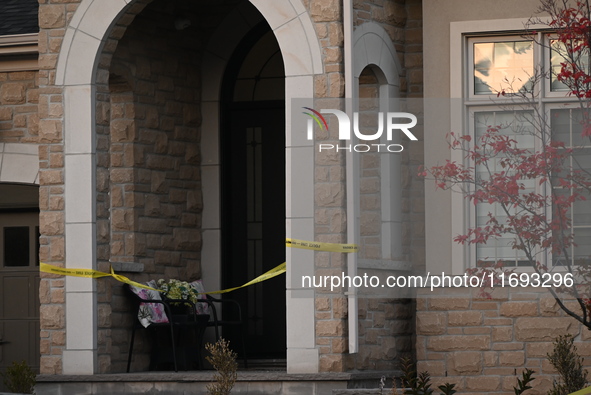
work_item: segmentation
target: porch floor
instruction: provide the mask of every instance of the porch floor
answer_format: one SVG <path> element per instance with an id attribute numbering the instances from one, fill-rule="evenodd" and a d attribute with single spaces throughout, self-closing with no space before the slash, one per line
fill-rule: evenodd
<path id="1" fill-rule="evenodd" d="M 104 395 L 134 394 L 159 395 L 194 395 L 207 393 L 206 386 L 213 381 L 215 371 L 210 370 L 202 371 L 176 372 L 151 372 L 89 375 L 41 375 L 37 377 L 36 395 L 77 395 L 81 394 Z M 343 373 L 289 374 L 284 370 L 252 371 L 238 371 L 238 379 L 231 394 L 267 395 L 265 394 L 308 395 L 332 395 L 334 390 L 341 390 L 359 388 L 378 388 L 381 376 L 389 378 L 401 376 L 399 371 L 347 372 Z M 386 386 L 391 387 L 391 379 Z"/>

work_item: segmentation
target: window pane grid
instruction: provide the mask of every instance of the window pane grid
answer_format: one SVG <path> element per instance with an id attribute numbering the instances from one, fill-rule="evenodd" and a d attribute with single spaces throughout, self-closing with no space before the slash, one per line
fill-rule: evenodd
<path id="1" fill-rule="evenodd" d="M 550 40 L 550 65 L 551 73 L 550 90 L 553 92 L 566 92 L 570 91 L 567 85 L 557 79 L 557 75 L 561 72 L 562 68 L 561 63 L 565 63 L 570 62 L 565 55 L 569 56 L 567 53 L 567 48 L 565 44 L 556 40 Z M 587 50 L 581 53 L 572 55 L 576 63 L 584 70 L 589 70 L 589 54 Z"/>
<path id="2" fill-rule="evenodd" d="M 587 171 L 591 171 L 591 150 L 586 147 L 581 149 L 580 145 L 584 140 L 581 136 L 582 129 L 581 125 L 582 113 L 581 108 L 576 109 L 554 109 L 550 111 L 551 115 L 551 123 L 553 135 L 558 140 L 565 143 L 566 148 L 577 148 L 576 152 L 568 158 L 568 169 L 582 169 Z M 573 236 L 574 243 L 569 249 L 569 260 L 572 265 L 588 262 L 591 255 L 591 200 L 576 200 L 571 206 L 568 212 L 569 218 L 571 222 L 571 236 Z M 554 193 L 567 193 L 572 195 L 574 191 L 560 187 L 554 187 Z M 564 258 L 561 262 L 554 262 L 555 265 L 559 265 L 564 264 Z"/>
<path id="3" fill-rule="evenodd" d="M 499 134 L 510 136 L 517 141 L 521 148 L 533 149 L 535 145 L 535 140 L 531 130 L 530 118 L 532 113 L 525 111 L 509 111 L 482 111 L 474 113 L 474 122 L 475 138 L 477 142 L 486 134 L 489 127 L 499 127 Z M 476 249 L 476 262 L 503 262 L 505 266 L 511 267 L 528 265 L 524 251 L 512 247 L 518 240 L 510 235 L 504 235 L 495 239 L 491 238 L 484 244 L 477 244 Z M 483 202 L 476 205 L 475 210 L 476 226 L 485 226 L 489 218 L 489 213 L 501 223 L 505 223 L 507 219 L 507 213 L 500 204 Z M 503 170 L 500 164 L 501 158 L 495 158 L 488 162 L 488 169 L 481 165 L 475 165 L 476 177 L 485 181 L 489 176 L 489 171 L 493 173 Z M 523 193 L 528 193 L 534 191 L 536 186 L 534 180 L 520 180 L 526 187 Z M 508 207 L 507 210 L 511 216 L 517 213 L 515 208 Z"/>
<path id="4" fill-rule="evenodd" d="M 576 102 L 576 97 L 567 95 L 559 96 L 560 92 L 568 92 L 568 87 L 556 79 L 565 59 L 563 55 L 565 47 L 539 33 L 538 38 L 546 40 L 550 47 L 544 51 L 534 41 L 521 40 L 516 37 L 491 38 L 488 42 L 483 38 L 472 38 L 470 49 L 472 57 L 470 64 L 471 88 L 464 104 L 475 115 L 472 124 L 473 135 L 476 141 L 492 126 L 505 125 L 500 133 L 508 135 L 518 141 L 519 148 L 534 149 L 539 142 L 533 136 L 542 132 L 543 121 L 527 122 L 527 117 L 535 113 L 526 111 L 507 111 L 507 107 L 519 104 L 510 97 L 510 93 L 533 89 L 530 79 L 534 74 L 535 63 L 546 62 L 545 70 L 550 70 L 549 82 L 540 85 L 540 96 L 537 102 L 540 114 L 545 114 L 546 107 L 551 108 L 549 122 L 553 140 L 563 142 L 566 148 L 576 148 L 575 152 L 566 160 L 564 174 L 553 175 L 553 181 L 575 168 L 591 172 L 591 146 L 589 138 L 582 138 L 582 110 L 578 108 L 555 108 Z M 574 264 L 591 260 L 591 196 L 586 200 L 579 200 L 573 203 L 568 211 L 574 243 L 569 249 L 569 261 Z M 530 266 L 522 251 L 513 248 L 511 244 L 514 240 L 509 234 L 494 240 L 490 239 L 486 245 L 476 245 L 475 252 L 476 261 L 496 262 L 505 261 L 505 266 Z M 506 220 L 506 214 L 498 204 L 479 203 L 473 210 L 471 227 L 486 226 L 489 212 L 501 222 Z M 480 165 L 475 168 L 475 176 L 481 179 L 489 178 L 489 171 L 493 173 L 500 170 L 499 159 L 489 161 L 489 170 Z M 484 95 L 496 94 L 503 90 L 508 96 L 498 98 L 497 110 L 490 110 L 492 102 L 483 100 Z M 542 188 L 536 180 L 524 180 L 527 189 L 525 193 Z M 578 60 L 579 65 L 588 69 L 590 56 L 585 52 Z M 574 191 L 554 186 L 551 193 L 572 193 Z M 557 262 L 562 257 L 554 257 Z"/>

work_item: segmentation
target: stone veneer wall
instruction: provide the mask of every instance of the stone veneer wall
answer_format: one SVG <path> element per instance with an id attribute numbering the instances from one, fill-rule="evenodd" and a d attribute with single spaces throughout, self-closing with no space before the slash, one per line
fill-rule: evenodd
<path id="1" fill-rule="evenodd" d="M 354 0 L 354 25 L 358 26 L 371 21 L 376 22 L 388 32 L 397 52 L 403 71 L 400 81 L 400 87 L 401 97 L 412 99 L 422 98 L 423 94 L 422 2 L 418 0 Z M 417 175 L 419 166 L 423 164 L 423 137 L 422 122 L 412 130 L 419 140 L 405 145 L 406 149 L 401 153 L 402 159 L 401 177 L 403 222 L 403 241 L 404 256 L 413 264 L 413 271 L 421 273 L 425 268 L 424 195 L 424 182 Z M 380 164 L 374 163 L 376 159 L 363 157 L 362 166 L 378 168 Z M 377 92 L 368 92 L 367 80 L 359 82 L 367 85 L 361 89 L 360 95 L 366 94 L 370 97 L 377 97 Z M 365 221 L 365 225 L 371 227 L 371 221 L 362 215 L 361 221 Z M 369 197 L 365 198 L 367 206 Z M 362 195 L 362 207 L 364 198 Z M 409 108 L 411 112 L 415 109 Z"/>
<path id="2" fill-rule="evenodd" d="M 102 52 L 97 73 L 96 143 L 97 149 L 97 257 L 99 270 L 108 272 L 110 263 L 142 262 L 145 274 L 135 276 L 139 281 L 154 278 L 197 278 L 200 274 L 200 213 L 202 208 L 199 165 L 199 54 L 195 51 L 198 40 L 191 36 L 179 37 L 173 27 L 172 14 L 166 17 L 150 15 L 128 30 L 128 26 L 150 1 L 136 1 L 116 22 Z M 41 260 L 58 265 L 64 264 L 64 194 L 63 155 L 63 135 L 62 87 L 54 87 L 56 62 L 65 28 L 78 6 L 76 1 L 49 0 L 40 5 L 39 64 L 40 168 L 40 196 Z M 99 372 L 124 371 L 131 321 L 128 304 L 123 296 L 120 283 L 109 281 L 97 281 L 99 325 Z M 41 288 L 41 373 L 58 375 L 61 371 L 61 354 L 65 345 L 65 328 L 64 279 L 42 273 Z M 138 345 L 139 356 L 134 367 L 145 367 L 147 363 L 140 338 Z M 112 62 L 114 78 L 110 81 Z M 126 83 L 129 90 L 120 90 Z"/>
<path id="3" fill-rule="evenodd" d="M 142 281 L 158 278 L 192 280 L 200 279 L 201 213 L 203 206 L 200 179 L 200 60 L 199 34 L 192 30 L 175 31 L 174 17 L 163 2 L 153 2 L 137 15 L 117 43 L 116 51 L 112 45 L 103 51 L 104 73 L 109 73 L 109 95 L 100 87 L 97 97 L 100 106 L 104 106 L 98 120 L 103 126 L 97 136 L 97 147 L 101 148 L 107 167 L 101 169 L 105 182 L 100 184 L 99 202 L 104 218 L 99 226 L 101 241 L 109 241 L 99 257 L 99 265 L 119 264 L 123 273 L 127 264 L 142 264 L 142 274 L 134 274 L 134 279 Z M 124 371 L 126 363 L 132 317 L 119 283 L 110 283 L 99 295 L 99 355 L 101 371 Z M 134 370 L 145 370 L 149 362 L 140 338 L 134 362 Z M 103 116 L 107 111 L 111 114 L 107 125 Z M 124 15 L 121 20 L 123 25 L 131 15 Z M 114 40 L 118 37 L 115 29 Z"/>
<path id="4" fill-rule="evenodd" d="M 327 242 L 342 243 L 346 241 L 345 166 L 345 157 L 341 154 L 315 152 L 315 229 L 314 240 Z M 314 93 L 316 99 L 329 99 L 318 107 L 335 108 L 329 104 L 331 98 L 344 98 L 343 47 L 342 2 L 338 0 L 309 0 L 309 8 L 323 52 L 323 59 L 325 74 L 315 76 Z M 320 354 L 319 367 L 320 372 L 337 371 L 346 371 L 348 367 L 346 359 L 348 347 L 347 334 L 347 300 L 341 295 L 324 298 L 316 290 L 315 311 L 316 344 Z M 339 274 L 346 268 L 345 254 L 323 252 L 315 253 L 315 275 Z M 324 139 L 328 142 L 336 142 L 338 138 L 335 133 L 328 135 L 315 134 L 317 139 Z"/>
<path id="5" fill-rule="evenodd" d="M 414 317 L 411 300 L 379 297 L 359 296 L 359 354 L 355 360 L 355 368 L 360 369 L 385 370 L 397 368 L 401 357 L 409 357 L 412 349 L 412 321 Z M 360 175 L 360 250 L 358 254 L 358 260 L 383 260 L 381 244 L 389 241 L 382 238 L 382 205 L 388 205 L 388 201 L 382 201 L 381 184 L 382 177 L 396 177 L 395 174 L 381 174 L 381 156 L 387 154 L 371 151 L 360 155 L 359 169 Z M 379 110 L 379 86 L 377 78 L 371 67 L 366 67 L 361 74 L 359 80 L 360 112 L 360 128 L 370 133 L 377 130 L 378 122 L 376 114 Z M 384 281 L 386 275 L 405 274 L 400 272 L 370 270 L 359 268 L 358 275 L 366 274 L 379 276 Z M 407 258 L 409 244 L 404 245 Z M 397 258 L 401 260 L 408 260 L 403 257 Z"/>
<path id="6" fill-rule="evenodd" d="M 37 143 L 38 139 L 38 122 L 39 118 L 38 113 L 39 94 L 38 85 L 38 73 L 35 71 L 0 72 L 0 142 L 5 143 Z M 53 103 L 52 111 L 61 111 L 61 103 Z"/>
<path id="7" fill-rule="evenodd" d="M 64 265 L 65 253 L 64 233 L 65 227 L 64 202 L 63 111 L 61 104 L 63 100 L 63 88 L 54 86 L 57 58 L 63 39 L 67 23 L 72 17 L 79 4 L 76 0 L 66 3 L 60 0 L 46 0 L 39 3 L 39 71 L 38 75 L 39 93 L 39 161 L 40 171 L 39 176 L 40 192 L 40 259 L 44 262 L 60 266 Z M 40 344 L 41 350 L 40 373 L 45 374 L 61 374 L 62 366 L 61 355 L 65 346 L 65 308 L 64 281 L 63 277 L 42 273 L 40 287 Z"/>
<path id="8" fill-rule="evenodd" d="M 382 206 L 389 202 L 382 202 L 381 191 L 381 180 L 384 176 L 381 172 L 381 154 L 374 149 L 369 152 L 359 154 L 359 168 L 360 180 L 359 184 L 360 208 L 360 237 L 358 259 L 382 259 L 382 243 L 386 241 L 382 239 Z M 359 78 L 359 91 L 360 103 L 359 114 L 361 131 L 370 134 L 376 130 L 378 126 L 377 114 L 379 110 L 379 86 L 377 78 L 369 65 L 362 72 Z"/>
<path id="9" fill-rule="evenodd" d="M 384 28 L 392 40 L 405 70 L 405 75 L 401 81 L 401 91 L 404 97 L 422 97 L 423 93 L 422 58 L 422 0 L 354 0 L 353 4 L 354 10 L 354 25 L 359 26 L 366 22 L 375 21 Z"/>
<path id="10" fill-rule="evenodd" d="M 360 349 L 358 354 L 348 354 L 347 311 L 347 300 L 342 296 L 322 297 L 321 290 L 317 290 L 316 309 L 316 341 L 320 351 L 320 371 L 345 371 L 351 369 L 390 369 L 398 366 L 399 358 L 412 349 L 410 334 L 412 330 L 413 310 L 411 301 L 392 299 L 359 299 L 359 325 Z M 358 26 L 367 21 L 377 22 L 389 33 L 405 70 L 401 79 L 401 97 L 422 97 L 422 17 L 421 0 L 396 1 L 382 0 L 366 1 L 354 1 L 354 25 Z M 316 152 L 315 165 L 316 176 L 315 183 L 315 240 L 342 243 L 346 241 L 346 228 L 345 153 L 324 152 Z M 315 22 L 316 31 L 324 51 L 325 74 L 315 78 L 315 95 L 317 105 L 324 108 L 339 108 L 329 99 L 344 97 L 342 13 L 342 2 L 335 0 L 309 1 L 310 14 Z M 403 219 L 403 240 L 405 253 L 412 264 L 420 269 L 424 267 L 424 215 L 423 182 L 415 176 L 423 157 L 423 143 L 411 143 L 402 157 Z M 316 253 L 316 275 L 341 275 L 346 269 L 346 259 L 342 253 Z M 338 143 L 337 128 L 328 127 L 332 132 L 327 135 L 317 132 L 316 137 L 324 143 Z M 417 136 L 422 140 L 422 132 Z"/>
<path id="11" fill-rule="evenodd" d="M 129 161 L 139 159 L 138 152 L 126 156 L 126 151 L 139 146 L 142 126 L 150 136 L 150 113 L 146 111 L 146 119 L 141 119 L 142 106 L 151 106 L 153 102 L 141 102 L 136 98 L 110 97 L 109 80 L 111 59 L 128 26 L 148 2 L 139 1 L 132 3 L 126 14 L 118 20 L 105 44 L 99 63 L 97 79 L 97 257 L 101 271 L 107 269 L 112 254 L 117 261 L 125 263 L 138 249 L 139 243 L 128 249 L 128 237 L 136 237 L 135 224 L 140 224 L 142 210 L 149 224 L 145 201 L 141 202 L 134 190 L 139 185 L 149 186 L 157 209 L 174 210 L 166 199 L 176 199 L 172 195 L 153 193 L 152 174 L 148 183 L 142 170 L 129 172 Z M 50 157 L 59 159 L 63 152 L 63 112 L 56 111 L 63 98 L 63 88 L 54 86 L 57 58 L 66 27 L 79 4 L 78 0 L 43 0 L 40 5 L 39 62 L 39 114 L 40 168 L 40 193 L 46 203 L 40 214 L 42 258 L 49 263 L 64 265 L 64 184 L 63 161 L 50 164 Z M 376 10 L 370 12 L 368 20 L 376 20 L 389 31 L 406 68 L 401 87 L 404 96 L 421 96 L 421 89 L 420 38 L 420 0 L 376 1 L 368 4 Z M 304 0 L 314 24 L 323 52 L 324 73 L 315 77 L 314 94 L 317 99 L 344 97 L 342 8 L 340 0 Z M 317 154 L 315 159 L 316 173 L 315 197 L 316 221 L 314 238 L 319 241 L 344 242 L 346 233 L 344 166 L 344 155 L 333 156 Z M 320 371 L 341 371 L 353 368 L 374 368 L 376 364 L 354 363 L 355 358 L 347 353 L 346 298 L 317 299 L 316 336 L 320 354 Z M 63 296 L 64 279 L 43 273 L 41 289 L 47 297 L 41 307 L 42 348 L 41 374 L 61 374 L 61 356 L 65 343 L 65 306 Z M 122 365 L 123 332 L 111 328 L 113 322 L 124 315 L 124 308 L 117 290 L 109 281 L 98 282 L 99 308 L 99 371 L 105 372 Z M 413 144 L 403 156 L 404 211 L 408 214 L 406 238 L 411 261 L 421 266 L 422 235 L 418 223 L 422 221 L 422 190 L 415 188 L 413 168 L 422 162 L 422 144 Z M 367 309 L 361 305 L 360 314 L 383 331 L 386 337 L 394 335 L 388 328 L 381 328 L 381 317 L 393 317 L 394 311 L 403 311 L 401 317 L 408 317 L 408 307 L 368 301 Z M 146 97 L 162 93 L 166 96 L 166 81 L 150 79 L 159 72 L 150 63 L 150 76 L 126 81 L 134 92 Z M 341 274 L 346 264 L 342 253 L 316 253 L 315 258 L 317 274 Z M 156 162 L 157 151 L 164 145 L 167 152 L 159 158 L 164 162 L 176 160 L 168 157 L 170 146 L 154 141 L 149 143 Z M 146 252 L 146 269 L 161 271 L 152 267 L 156 259 L 166 260 L 166 251 L 157 259 L 155 247 L 153 257 Z M 167 111 L 178 112 L 178 106 L 167 107 L 154 106 L 161 112 L 157 122 L 166 123 Z M 130 75 L 146 72 L 146 62 L 140 62 Z M 117 210 L 121 210 L 122 221 L 110 223 L 109 218 Z M 126 103 L 124 113 L 115 112 L 117 99 Z M 122 141 L 112 141 L 112 133 L 124 136 Z M 122 190 L 128 192 L 110 197 L 109 192 Z M 131 104 L 135 105 L 133 117 L 126 111 Z M 126 218 L 133 218 L 134 231 L 130 227 Z M 171 267 L 176 267 L 176 257 L 171 256 Z M 130 128 L 116 128 L 127 122 Z M 151 168 L 154 173 L 167 170 Z M 389 361 L 392 355 L 386 353 L 384 358 Z M 191 220 L 198 224 L 198 216 Z M 119 70 L 110 70 L 121 76 Z M 412 52 L 414 57 L 404 58 Z M 186 194 L 182 186 L 180 195 Z M 199 261 L 196 256 L 188 259 Z M 169 273 L 176 275 L 176 268 Z"/>
<path id="12" fill-rule="evenodd" d="M 466 394 L 512 394 L 516 379 L 526 367 L 535 371 L 534 389 L 528 392 L 544 394 L 550 389 L 556 373 L 545 357 L 552 350 L 552 342 L 558 335 L 573 334 L 579 354 L 585 358 L 587 368 L 591 367 L 591 332 L 563 312 L 548 292 L 527 289 L 495 290 L 492 299 L 478 299 L 474 290 L 472 297 L 466 296 L 470 291 L 460 292 L 456 290 L 419 291 L 417 298 L 416 339 L 418 371 L 428 371 L 433 379 L 434 387 L 445 382 L 456 383 L 459 391 Z M 576 310 L 575 302 L 567 301 L 568 306 Z"/>
<path id="13" fill-rule="evenodd" d="M 400 81 L 400 95 L 404 98 L 422 98 L 423 94 L 422 0 L 354 0 L 354 25 L 358 26 L 371 21 L 376 22 L 387 31 L 397 52 L 403 71 Z M 423 138 L 422 123 L 412 130 L 419 140 L 405 145 L 405 150 L 401 153 L 402 159 L 401 177 L 403 222 L 403 247 L 405 256 L 412 263 L 414 271 L 421 272 L 425 265 L 424 240 L 424 189 L 423 180 L 417 177 L 418 168 L 423 162 Z"/>

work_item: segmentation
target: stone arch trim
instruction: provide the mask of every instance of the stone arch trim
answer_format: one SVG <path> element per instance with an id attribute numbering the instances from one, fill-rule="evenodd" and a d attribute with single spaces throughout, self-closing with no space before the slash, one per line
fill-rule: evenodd
<path id="1" fill-rule="evenodd" d="M 114 22 L 135 0 L 83 0 L 73 17 L 66 31 L 58 59 L 55 84 L 67 86 L 93 84 L 96 73 L 96 62 L 101 45 Z M 323 69 L 321 48 L 314 29 L 313 23 L 307 11 L 300 0 L 250 0 L 268 22 L 275 33 L 283 54 L 285 62 L 290 64 L 286 69 L 286 76 L 310 75 L 322 73 Z"/>
<path id="2" fill-rule="evenodd" d="M 0 143 L 0 183 L 6 183 L 39 184 L 39 163 L 38 146 L 34 144 L 6 143 Z"/>
<path id="3" fill-rule="evenodd" d="M 318 74 L 323 72 L 321 49 L 311 18 L 300 0 L 249 0 L 256 7 L 270 25 L 276 36 L 284 59 L 286 77 L 292 76 Z"/>
<path id="4" fill-rule="evenodd" d="M 367 67 L 371 67 L 376 75 L 379 86 L 379 98 L 381 111 L 393 111 L 401 104 L 395 99 L 400 97 L 400 77 L 404 75 L 402 66 L 393 43 L 385 29 L 375 22 L 368 22 L 358 27 L 353 33 L 353 51 L 355 55 L 353 70 L 355 97 L 358 97 L 359 78 L 363 70 Z M 399 155 L 387 155 L 381 159 L 380 167 L 381 181 L 381 202 L 389 206 L 382 206 L 381 220 L 382 232 L 382 258 L 404 266 L 401 241 L 402 223 L 402 197 L 400 189 L 396 187 L 400 182 L 401 161 Z M 389 143 L 383 135 L 381 143 Z M 398 142 L 397 136 L 393 142 Z"/>
<path id="5" fill-rule="evenodd" d="M 98 74 L 98 62 L 105 42 L 113 26 L 120 16 L 134 6 L 142 7 L 150 1 L 140 0 L 82 0 L 66 29 L 56 68 L 55 85 L 63 88 L 64 99 L 65 225 L 66 266 L 94 269 L 96 265 L 96 188 L 95 97 L 97 80 L 107 78 Z M 250 0 L 271 26 L 278 40 L 286 65 L 286 148 L 288 157 L 292 158 L 288 166 L 288 174 L 292 167 L 299 169 L 297 177 L 289 177 L 287 188 L 288 225 L 298 229 L 293 236 L 305 237 L 299 232 L 313 233 L 313 160 L 313 146 L 311 142 L 302 144 L 300 139 L 291 137 L 291 98 L 313 97 L 314 75 L 323 72 L 322 51 L 311 19 L 301 0 Z M 66 277 L 66 344 L 62 358 L 63 374 L 93 374 L 98 372 L 97 331 L 98 324 L 96 284 L 90 279 Z M 318 359 L 312 339 L 307 339 L 296 344 L 296 354 Z M 309 312 L 312 338 L 314 331 L 314 300 L 305 301 L 291 307 L 295 311 L 302 311 L 303 306 Z M 306 195 L 295 203 L 291 201 L 291 189 L 298 190 L 298 196 Z M 300 253 L 288 251 L 288 273 L 290 257 Z M 214 58 L 220 58 L 221 53 L 213 53 Z M 302 185 L 306 185 L 306 192 L 302 193 Z"/>
<path id="6" fill-rule="evenodd" d="M 354 66 L 354 77 L 358 78 L 365 67 L 369 65 L 374 65 L 381 70 L 387 81 L 382 82 L 390 85 L 399 86 L 399 79 L 403 74 L 403 70 L 397 55 L 396 50 L 387 32 L 378 24 L 374 22 L 368 22 L 355 29 L 353 36 L 353 52 L 355 53 Z"/>

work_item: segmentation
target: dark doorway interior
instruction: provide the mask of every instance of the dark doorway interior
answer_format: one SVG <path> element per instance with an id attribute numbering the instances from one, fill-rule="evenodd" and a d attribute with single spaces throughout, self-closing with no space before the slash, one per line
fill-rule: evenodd
<path id="1" fill-rule="evenodd" d="M 222 279 L 223 287 L 232 287 L 243 283 L 269 270 L 285 261 L 285 115 L 284 88 L 285 80 L 282 56 L 273 33 L 265 22 L 255 27 L 243 40 L 233 56 L 225 73 L 222 96 L 222 126 L 221 141 L 222 173 Z M 248 359 L 284 359 L 286 355 L 286 337 L 285 276 L 278 277 L 234 292 L 227 297 L 240 301 L 247 322 L 244 329 Z M 239 332 L 226 327 L 223 335 L 233 344 L 240 345 L 241 337 Z"/>

